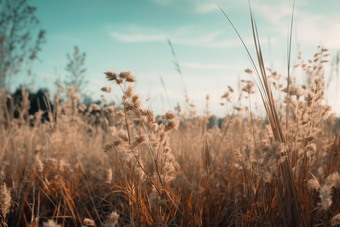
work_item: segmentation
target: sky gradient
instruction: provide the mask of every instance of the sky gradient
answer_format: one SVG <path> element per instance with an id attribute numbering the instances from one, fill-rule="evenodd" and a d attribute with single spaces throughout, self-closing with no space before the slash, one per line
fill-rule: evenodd
<path id="1" fill-rule="evenodd" d="M 54 93 L 55 89 L 54 83 L 59 74 L 63 82 L 66 76 L 67 53 L 72 54 L 75 45 L 87 55 L 85 65 L 87 69 L 85 76 L 89 82 L 87 89 L 91 93 L 94 100 L 100 99 L 100 88 L 110 84 L 105 80 L 104 71 L 113 70 L 119 72 L 125 70 L 131 71 L 137 79 L 136 92 L 145 100 L 150 97 L 152 109 L 158 114 L 170 108 L 159 77 L 163 77 L 170 100 L 171 109 L 179 102 L 183 104 L 182 80 L 174 68 L 172 54 L 167 39 L 171 40 L 175 50 L 189 97 L 197 106 L 198 113 L 204 112 L 206 94 L 210 95 L 210 108 L 213 113 L 219 115 L 225 114 L 225 107 L 220 106 L 221 97 L 229 84 L 236 89 L 238 78 L 250 79 L 244 70 L 251 67 L 245 51 L 235 32 L 213 0 L 62 0 L 56 1 L 28 0 L 29 4 L 37 7 L 36 14 L 40 21 L 40 27 L 46 30 L 46 42 L 38 56 L 40 60 L 34 63 L 33 71 L 36 75 L 34 88 L 47 87 Z M 329 49 L 334 57 L 340 48 L 340 0 L 321 1 L 317 0 L 297 0 L 294 19 L 292 53 L 292 64 L 297 61 L 298 43 L 301 47 L 303 59 L 307 60 L 312 58 L 319 44 Z M 287 38 L 293 2 L 284 0 L 252 0 L 251 4 L 258 28 L 264 56 L 266 67 L 272 67 L 284 76 L 287 74 L 286 65 Z M 219 0 L 218 2 L 232 21 L 254 56 L 248 1 Z M 330 102 L 334 107 L 337 100 L 336 89 L 340 79 L 334 79 L 327 94 Z M 112 84 L 112 97 L 115 102 L 122 92 Z M 22 74 L 17 77 L 17 83 L 28 83 L 32 79 Z M 326 68 L 326 78 L 329 70 L 329 64 Z"/>

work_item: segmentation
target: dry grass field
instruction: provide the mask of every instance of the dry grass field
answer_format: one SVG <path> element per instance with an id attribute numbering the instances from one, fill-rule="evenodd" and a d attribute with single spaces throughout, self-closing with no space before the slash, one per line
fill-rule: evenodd
<path id="1" fill-rule="evenodd" d="M 156 118 L 152 110 L 146 108 L 134 87 L 136 79 L 130 71 L 119 72 L 107 71 L 104 75 L 113 86 L 102 88 L 105 105 L 83 105 L 74 88 L 58 85 L 60 93 L 66 94 L 66 99 L 61 102 L 59 93 L 51 101 L 53 108 L 29 116 L 30 102 L 27 91 L 23 89 L 19 101 L 4 92 L 0 93 L 0 226 L 43 226 L 47 227 L 76 226 L 229 226 L 333 226 L 340 225 L 340 151 L 339 122 L 325 99 L 326 84 L 323 66 L 333 59 L 333 67 L 338 68 L 340 59 L 329 56 L 327 49 L 319 46 L 317 53 L 308 60 L 298 56 L 299 64 L 290 68 L 302 70 L 303 75 L 285 74 L 264 67 L 259 45 L 257 51 L 258 67 L 246 70 L 250 80 L 240 82 L 242 86 L 238 93 L 231 86 L 221 98 L 221 105 L 229 106 L 227 115 L 216 125 L 212 124 L 208 95 L 205 115 L 197 116 L 195 107 L 186 96 L 186 105 L 166 112 Z M 110 93 L 112 89 L 121 90 L 121 103 L 113 107 Z M 45 111 L 49 117 L 49 121 L 40 121 Z M 304 84 L 297 83 L 297 76 L 303 77 Z M 259 43 L 254 29 L 254 43 Z M 261 102 L 253 105 L 256 96 Z M 45 105 L 50 106 L 48 98 Z"/>

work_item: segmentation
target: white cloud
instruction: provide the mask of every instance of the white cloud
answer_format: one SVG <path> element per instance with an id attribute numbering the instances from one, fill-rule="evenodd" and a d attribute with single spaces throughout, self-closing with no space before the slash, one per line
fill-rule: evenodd
<path id="1" fill-rule="evenodd" d="M 130 33 L 116 32 L 112 32 L 110 35 L 117 40 L 123 42 L 127 43 L 142 42 L 160 41 L 164 41 L 166 39 L 165 35 L 159 34 L 152 34 L 134 33 Z"/>
<path id="2" fill-rule="evenodd" d="M 272 5 L 266 4 L 261 4 L 255 2 L 251 4 L 252 13 L 255 18 L 261 16 L 267 19 L 271 23 L 269 24 L 274 24 L 280 26 L 279 28 L 282 29 L 283 27 L 286 28 L 286 26 L 290 21 L 291 16 L 292 12 L 292 6 L 288 4 L 284 3 Z M 295 14 L 299 13 L 299 9 L 295 9 Z"/>
<path id="3" fill-rule="evenodd" d="M 146 27 L 133 27 L 129 27 L 120 29 L 116 29 L 117 31 L 109 33 L 111 37 L 118 41 L 128 43 L 151 42 L 160 41 L 164 41 L 168 38 L 174 43 L 193 46 L 214 47 L 221 47 L 221 45 L 216 44 L 221 33 L 221 31 L 214 31 L 202 33 L 196 29 L 192 27 L 185 26 L 177 29 L 173 31 L 163 31 L 159 29 L 150 28 Z"/>
<path id="4" fill-rule="evenodd" d="M 209 13 L 215 11 L 219 9 L 217 5 L 214 3 L 205 3 L 203 4 L 197 5 L 195 9 L 196 12 L 201 13 Z"/>
<path id="5" fill-rule="evenodd" d="M 336 49 L 340 48 L 340 42 L 338 36 L 340 33 L 340 24 L 335 21 L 331 21 L 326 18 L 319 16 L 305 15 L 296 23 L 297 33 L 298 42 L 303 46 L 310 45 L 316 46 L 318 45 L 322 45 L 328 48 L 332 49 Z M 340 21 L 340 16 L 339 19 Z"/>
<path id="6" fill-rule="evenodd" d="M 338 37 L 337 37 L 340 32 L 340 25 L 338 22 L 340 19 L 340 15 L 332 13 L 328 16 L 322 11 L 314 12 L 307 8 L 302 4 L 295 7 L 294 18 L 293 24 L 294 22 L 293 38 L 304 46 L 312 46 L 323 45 L 329 48 L 340 48 L 340 43 Z M 269 21 L 272 33 L 275 32 L 286 40 L 291 20 L 292 12 L 292 5 L 284 3 L 273 5 L 254 3 L 252 5 L 253 12 L 256 18 L 260 16 L 265 18 Z"/>
<path id="7" fill-rule="evenodd" d="M 177 38 L 175 33 L 175 37 L 172 39 L 172 42 L 181 44 L 192 45 L 198 45 L 209 46 L 209 44 L 213 42 L 221 33 L 220 31 L 216 31 L 212 32 L 209 32 L 211 33 L 196 36 L 193 32 L 190 37 L 186 36 L 186 37 L 177 36 Z"/>
<path id="8" fill-rule="evenodd" d="M 171 7 L 174 9 L 180 10 L 184 10 L 190 12 L 195 12 L 200 14 L 204 14 L 216 11 L 220 10 L 219 9 L 216 3 L 210 0 L 148 0 L 162 7 Z M 241 5 L 246 5 L 239 2 L 241 1 L 224 1 L 220 0 L 216 2 L 224 9 L 228 8 L 228 10 L 232 10 L 237 8 Z"/>
<path id="9" fill-rule="evenodd" d="M 188 62 L 185 62 L 181 63 L 182 65 L 190 68 L 199 69 L 231 69 L 229 68 L 231 67 L 226 64 L 208 64 L 204 63 Z"/>
<path id="10" fill-rule="evenodd" d="M 224 40 L 213 42 L 208 45 L 209 47 L 214 48 L 231 47 L 237 45 L 242 45 L 242 43 L 240 39 L 234 39 L 232 40 Z M 242 40 L 244 41 L 244 43 L 248 46 L 253 44 L 253 39 L 251 38 L 246 38 Z"/>

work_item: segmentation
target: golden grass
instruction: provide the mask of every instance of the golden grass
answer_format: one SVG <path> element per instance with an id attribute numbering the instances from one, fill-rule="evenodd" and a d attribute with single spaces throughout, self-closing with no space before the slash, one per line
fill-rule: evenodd
<path id="1" fill-rule="evenodd" d="M 102 107 L 95 104 L 88 106 L 82 105 L 75 89 L 58 86 L 58 92 L 63 89 L 68 100 L 59 103 L 60 94 L 56 94 L 54 110 L 48 109 L 50 121 L 41 122 L 42 111 L 32 116 L 28 115 L 29 106 L 28 93 L 23 89 L 20 105 L 7 108 L 8 94 L 0 92 L 0 226 L 152 226 L 334 226 L 340 224 L 340 156 L 339 120 L 332 113 L 324 98 L 325 88 L 323 65 L 327 63 L 328 50 L 320 46 L 312 61 L 303 61 L 299 52 L 299 64 L 294 67 L 300 67 L 308 84 L 298 84 L 288 65 L 287 83 L 277 71 L 265 68 L 255 24 L 250 10 L 258 65 L 251 59 L 253 70 L 245 70 L 254 80 L 245 81 L 241 93 L 237 94 L 230 85 L 223 96 L 227 111 L 232 95 L 239 97 L 234 106 L 223 119 L 219 127 L 211 123 L 211 114 L 209 108 L 209 96 L 206 97 L 206 108 L 204 116 L 197 116 L 194 104 L 188 99 L 183 81 L 186 104 L 185 111 L 179 106 L 156 119 L 152 110 L 143 108 L 143 103 L 133 86 L 136 79 L 129 70 L 118 74 L 114 71 L 105 72 L 106 78 L 114 85 L 101 88 L 106 106 Z M 261 96 L 267 117 L 260 118 L 252 106 L 253 96 Z M 122 104 L 113 107 L 109 94 L 113 88 L 122 90 Z M 180 66 L 175 58 L 176 68 L 182 78 Z M 14 108 L 20 113 L 18 119 L 13 116 Z M 285 98 L 282 103 L 278 102 L 279 97 Z M 169 41 L 174 56 L 174 49 Z"/>
<path id="2" fill-rule="evenodd" d="M 129 71 L 112 78 L 113 72 L 106 72 L 107 78 L 117 82 L 112 89 L 122 89 L 122 107 L 92 105 L 88 107 L 81 105 L 74 89 L 66 88 L 68 100 L 60 104 L 52 115 L 50 122 L 41 123 L 38 114 L 33 119 L 25 115 L 28 109 L 26 91 L 23 90 L 23 105 L 19 109 L 22 114 L 17 120 L 11 116 L 5 105 L 8 96 L 1 92 L 1 104 L 0 152 L 1 188 L 0 196 L 1 204 L 1 222 L 4 226 L 40 226 L 156 226 L 160 225 L 189 226 L 330 226 L 338 223 L 340 209 L 339 142 L 339 134 L 335 127 L 336 119 L 324 101 L 324 83 L 322 65 L 327 63 L 321 57 L 327 55 L 327 51 L 321 48 L 312 63 L 300 63 L 311 84 L 302 86 L 292 81 L 284 103 L 289 107 L 289 124 L 287 128 L 284 116 L 286 110 L 271 96 L 263 99 L 271 101 L 268 121 L 251 113 L 251 97 L 255 96 L 252 82 L 246 81 L 243 90 L 248 96 L 241 96 L 229 115 L 225 116 L 220 128 L 216 126 L 209 127 L 209 109 L 205 116 L 196 116 L 193 105 L 188 105 L 187 112 L 169 111 L 156 120 L 151 110 L 143 109 L 139 96 L 134 93 L 133 86 L 135 79 Z M 265 77 L 267 86 L 274 88 L 284 87 L 277 72 L 269 70 L 270 75 Z M 247 116 L 236 114 L 236 108 L 249 110 Z M 104 87 L 103 91 L 110 92 L 112 88 Z M 238 102 L 246 98 L 248 102 Z"/>

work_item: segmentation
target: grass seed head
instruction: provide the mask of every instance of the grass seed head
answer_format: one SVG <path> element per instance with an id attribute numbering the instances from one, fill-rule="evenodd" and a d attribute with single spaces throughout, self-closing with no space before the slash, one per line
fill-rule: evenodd
<path id="1" fill-rule="evenodd" d="M 248 80 L 247 82 L 246 80 L 246 84 L 242 89 L 242 91 L 247 92 L 250 96 L 250 94 L 254 94 L 255 92 L 253 89 L 254 85 L 255 85 L 253 81 Z"/>
<path id="2" fill-rule="evenodd" d="M 103 148 L 105 153 L 111 151 L 113 148 L 114 147 L 110 144 L 106 144 Z"/>
<path id="3" fill-rule="evenodd" d="M 106 86 L 100 89 L 103 91 L 109 93 L 111 92 L 111 87 Z"/>
<path id="4" fill-rule="evenodd" d="M 61 227 L 62 225 L 56 223 L 54 220 L 50 219 L 46 222 L 43 222 L 43 227 Z"/>
<path id="5" fill-rule="evenodd" d="M 134 82 L 136 81 L 134 77 L 131 73 L 130 71 L 124 71 L 119 74 L 119 78 L 127 81 L 128 82 Z"/>
<path id="6" fill-rule="evenodd" d="M 134 95 L 133 88 L 133 87 L 130 83 L 129 85 L 125 92 L 125 96 L 129 98 L 130 98 Z"/>
<path id="7" fill-rule="evenodd" d="M 340 214 L 336 214 L 338 215 L 333 216 L 331 220 L 331 226 L 333 226 L 340 225 Z"/>
<path id="8" fill-rule="evenodd" d="M 125 113 L 122 111 L 118 111 L 115 116 L 115 118 L 117 122 L 118 123 L 125 120 Z"/>
<path id="9" fill-rule="evenodd" d="M 174 114 L 170 109 L 169 111 L 167 111 L 165 115 L 162 116 L 163 119 L 167 120 L 171 120 L 175 118 L 176 116 L 175 112 Z"/>
<path id="10" fill-rule="evenodd" d="M 234 93 L 234 89 L 230 86 L 228 86 L 229 91 L 232 93 Z"/>
<path id="11" fill-rule="evenodd" d="M 119 214 L 115 211 L 113 213 L 112 211 L 110 215 L 108 215 L 108 218 L 103 225 L 105 227 L 115 227 L 118 222 L 119 218 Z"/>
<path id="12" fill-rule="evenodd" d="M 148 124 L 152 125 L 152 123 L 153 125 L 155 121 L 155 117 L 153 111 L 152 111 L 149 109 L 145 110 L 143 110 L 141 114 L 142 114 L 142 116 L 146 117 Z"/>
<path id="13" fill-rule="evenodd" d="M 94 220 L 86 218 L 85 218 L 83 222 L 85 224 L 83 225 L 90 226 L 95 226 L 95 224 Z"/>
<path id="14" fill-rule="evenodd" d="M 125 100 L 124 105 L 124 109 L 125 107 L 126 112 L 131 111 L 134 109 L 135 109 L 134 104 L 131 102 L 127 100 Z"/>
<path id="15" fill-rule="evenodd" d="M 107 81 L 116 81 L 117 79 L 117 73 L 114 71 L 108 71 L 103 74 L 105 74 L 107 79 L 109 80 Z"/>
<path id="16" fill-rule="evenodd" d="M 140 109 L 141 105 L 141 101 L 139 95 L 134 95 L 132 98 L 132 102 L 135 109 Z"/>
<path id="17" fill-rule="evenodd" d="M 126 142 L 130 141 L 129 140 L 127 133 L 125 130 L 119 130 L 118 134 L 117 135 L 119 138 Z"/>
<path id="18" fill-rule="evenodd" d="M 169 120 L 165 125 L 164 131 L 167 132 L 171 131 L 169 130 L 177 129 L 179 125 L 179 123 L 178 119 L 171 119 L 173 120 Z"/>
<path id="19" fill-rule="evenodd" d="M 117 147 L 118 147 L 122 144 L 122 140 L 120 139 L 116 139 L 112 144 L 112 146 Z"/>
<path id="20" fill-rule="evenodd" d="M 252 70 L 248 69 L 246 69 L 245 72 L 249 74 L 252 74 L 254 72 Z"/>
<path id="21" fill-rule="evenodd" d="M 320 184 L 318 180 L 314 178 L 313 178 L 309 180 L 307 184 L 307 187 L 309 191 L 317 190 L 317 192 L 320 188 Z"/>
<path id="22" fill-rule="evenodd" d="M 11 198 L 10 191 L 7 187 L 5 182 L 4 184 L 0 186 L 0 209 L 3 219 L 4 222 L 6 218 L 6 216 L 10 211 L 9 209 L 11 205 Z"/>

